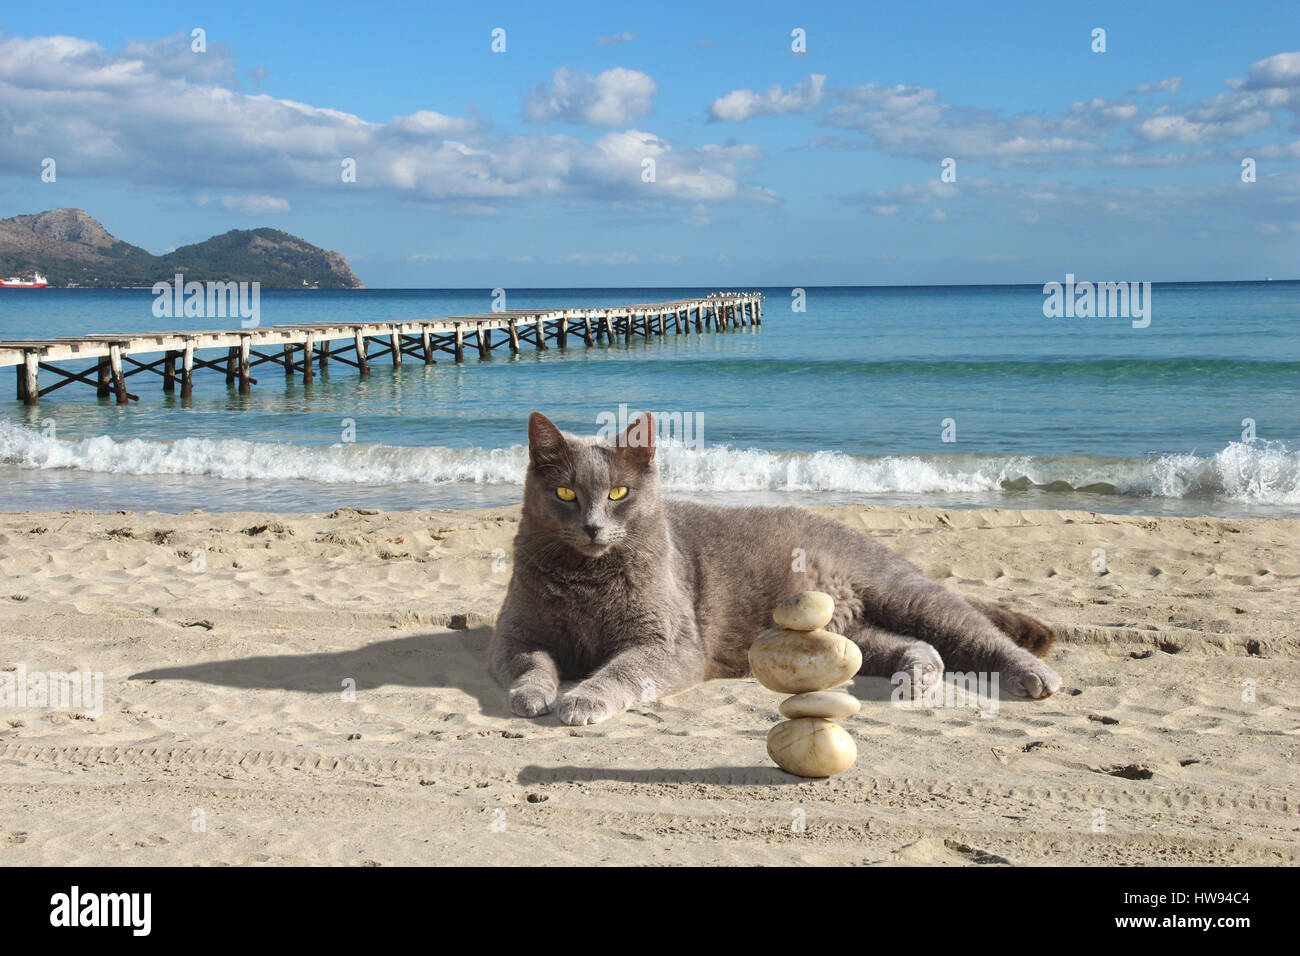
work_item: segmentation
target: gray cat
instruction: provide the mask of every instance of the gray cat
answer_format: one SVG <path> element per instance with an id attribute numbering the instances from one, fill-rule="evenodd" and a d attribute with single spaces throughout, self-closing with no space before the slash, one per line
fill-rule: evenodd
<path id="1" fill-rule="evenodd" d="M 490 648 L 490 671 L 508 690 L 511 710 L 527 718 L 556 710 L 562 724 L 595 724 L 639 702 L 666 696 L 708 679 L 747 677 L 749 645 L 770 623 L 771 610 L 792 593 L 807 589 L 830 593 L 837 609 L 828 629 L 847 636 L 863 650 L 863 674 L 886 676 L 906 673 L 923 688 L 936 684 L 946 663 L 958 671 L 997 672 L 1003 693 L 1026 698 L 1045 698 L 1060 688 L 1061 678 L 1034 655 L 1046 653 L 1054 637 L 1049 627 L 1022 614 L 951 593 L 894 552 L 843 525 L 800 508 L 716 507 L 662 498 L 655 455 L 653 418 L 643 414 L 610 444 L 564 434 L 539 412 L 529 419 L 529 455 L 522 520 L 514 542 L 513 573 Z M 558 697 L 560 680 L 578 680 L 577 686 Z"/>

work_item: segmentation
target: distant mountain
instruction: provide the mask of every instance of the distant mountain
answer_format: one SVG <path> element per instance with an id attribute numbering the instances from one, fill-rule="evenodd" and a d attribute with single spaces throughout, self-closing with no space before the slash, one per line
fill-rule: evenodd
<path id="1" fill-rule="evenodd" d="M 338 289 L 365 288 L 343 256 L 276 229 L 234 230 L 159 257 L 110 235 L 101 223 L 82 210 L 65 208 L 0 220 L 0 277 L 24 276 L 38 270 L 53 287 L 99 287 L 146 286 L 173 279 L 178 271 L 190 281 L 259 281 L 263 288 L 299 289 L 304 288 Z"/>

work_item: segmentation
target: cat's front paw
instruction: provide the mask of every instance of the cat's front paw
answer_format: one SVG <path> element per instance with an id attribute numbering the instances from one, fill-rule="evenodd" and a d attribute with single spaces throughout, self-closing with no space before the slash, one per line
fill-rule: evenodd
<path id="1" fill-rule="evenodd" d="M 553 708 L 554 700 L 552 695 L 532 685 L 527 685 L 514 688 L 509 692 L 509 703 L 514 714 L 523 717 L 536 717 L 550 712 Z"/>
<path id="2" fill-rule="evenodd" d="M 940 655 L 930 644 L 920 641 L 916 641 L 899 655 L 895 663 L 897 669 L 892 679 L 900 701 L 915 703 L 925 703 L 941 685 L 944 672 L 944 664 Z"/>
<path id="3" fill-rule="evenodd" d="M 613 714 L 616 709 L 614 705 L 597 694 L 579 688 L 559 698 L 556 709 L 560 722 L 566 725 L 575 726 L 599 723 Z"/>

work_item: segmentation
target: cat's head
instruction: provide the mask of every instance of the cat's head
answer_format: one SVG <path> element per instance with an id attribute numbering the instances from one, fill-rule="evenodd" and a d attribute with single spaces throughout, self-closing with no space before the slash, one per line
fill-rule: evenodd
<path id="1" fill-rule="evenodd" d="M 648 542 L 662 522 L 663 506 L 655 457 L 653 417 L 647 412 L 636 419 L 610 443 L 564 434 L 542 414 L 535 412 L 529 418 L 529 463 L 525 484 L 524 513 L 536 530 L 550 541 L 560 542 L 584 557 L 593 558 L 618 549 L 636 548 Z"/>

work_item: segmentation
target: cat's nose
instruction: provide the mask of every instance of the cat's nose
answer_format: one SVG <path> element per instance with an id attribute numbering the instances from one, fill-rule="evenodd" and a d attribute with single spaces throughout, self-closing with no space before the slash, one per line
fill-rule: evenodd
<path id="1" fill-rule="evenodd" d="M 590 524 L 583 525 L 583 529 L 594 542 L 600 530 L 598 526 Z"/>

